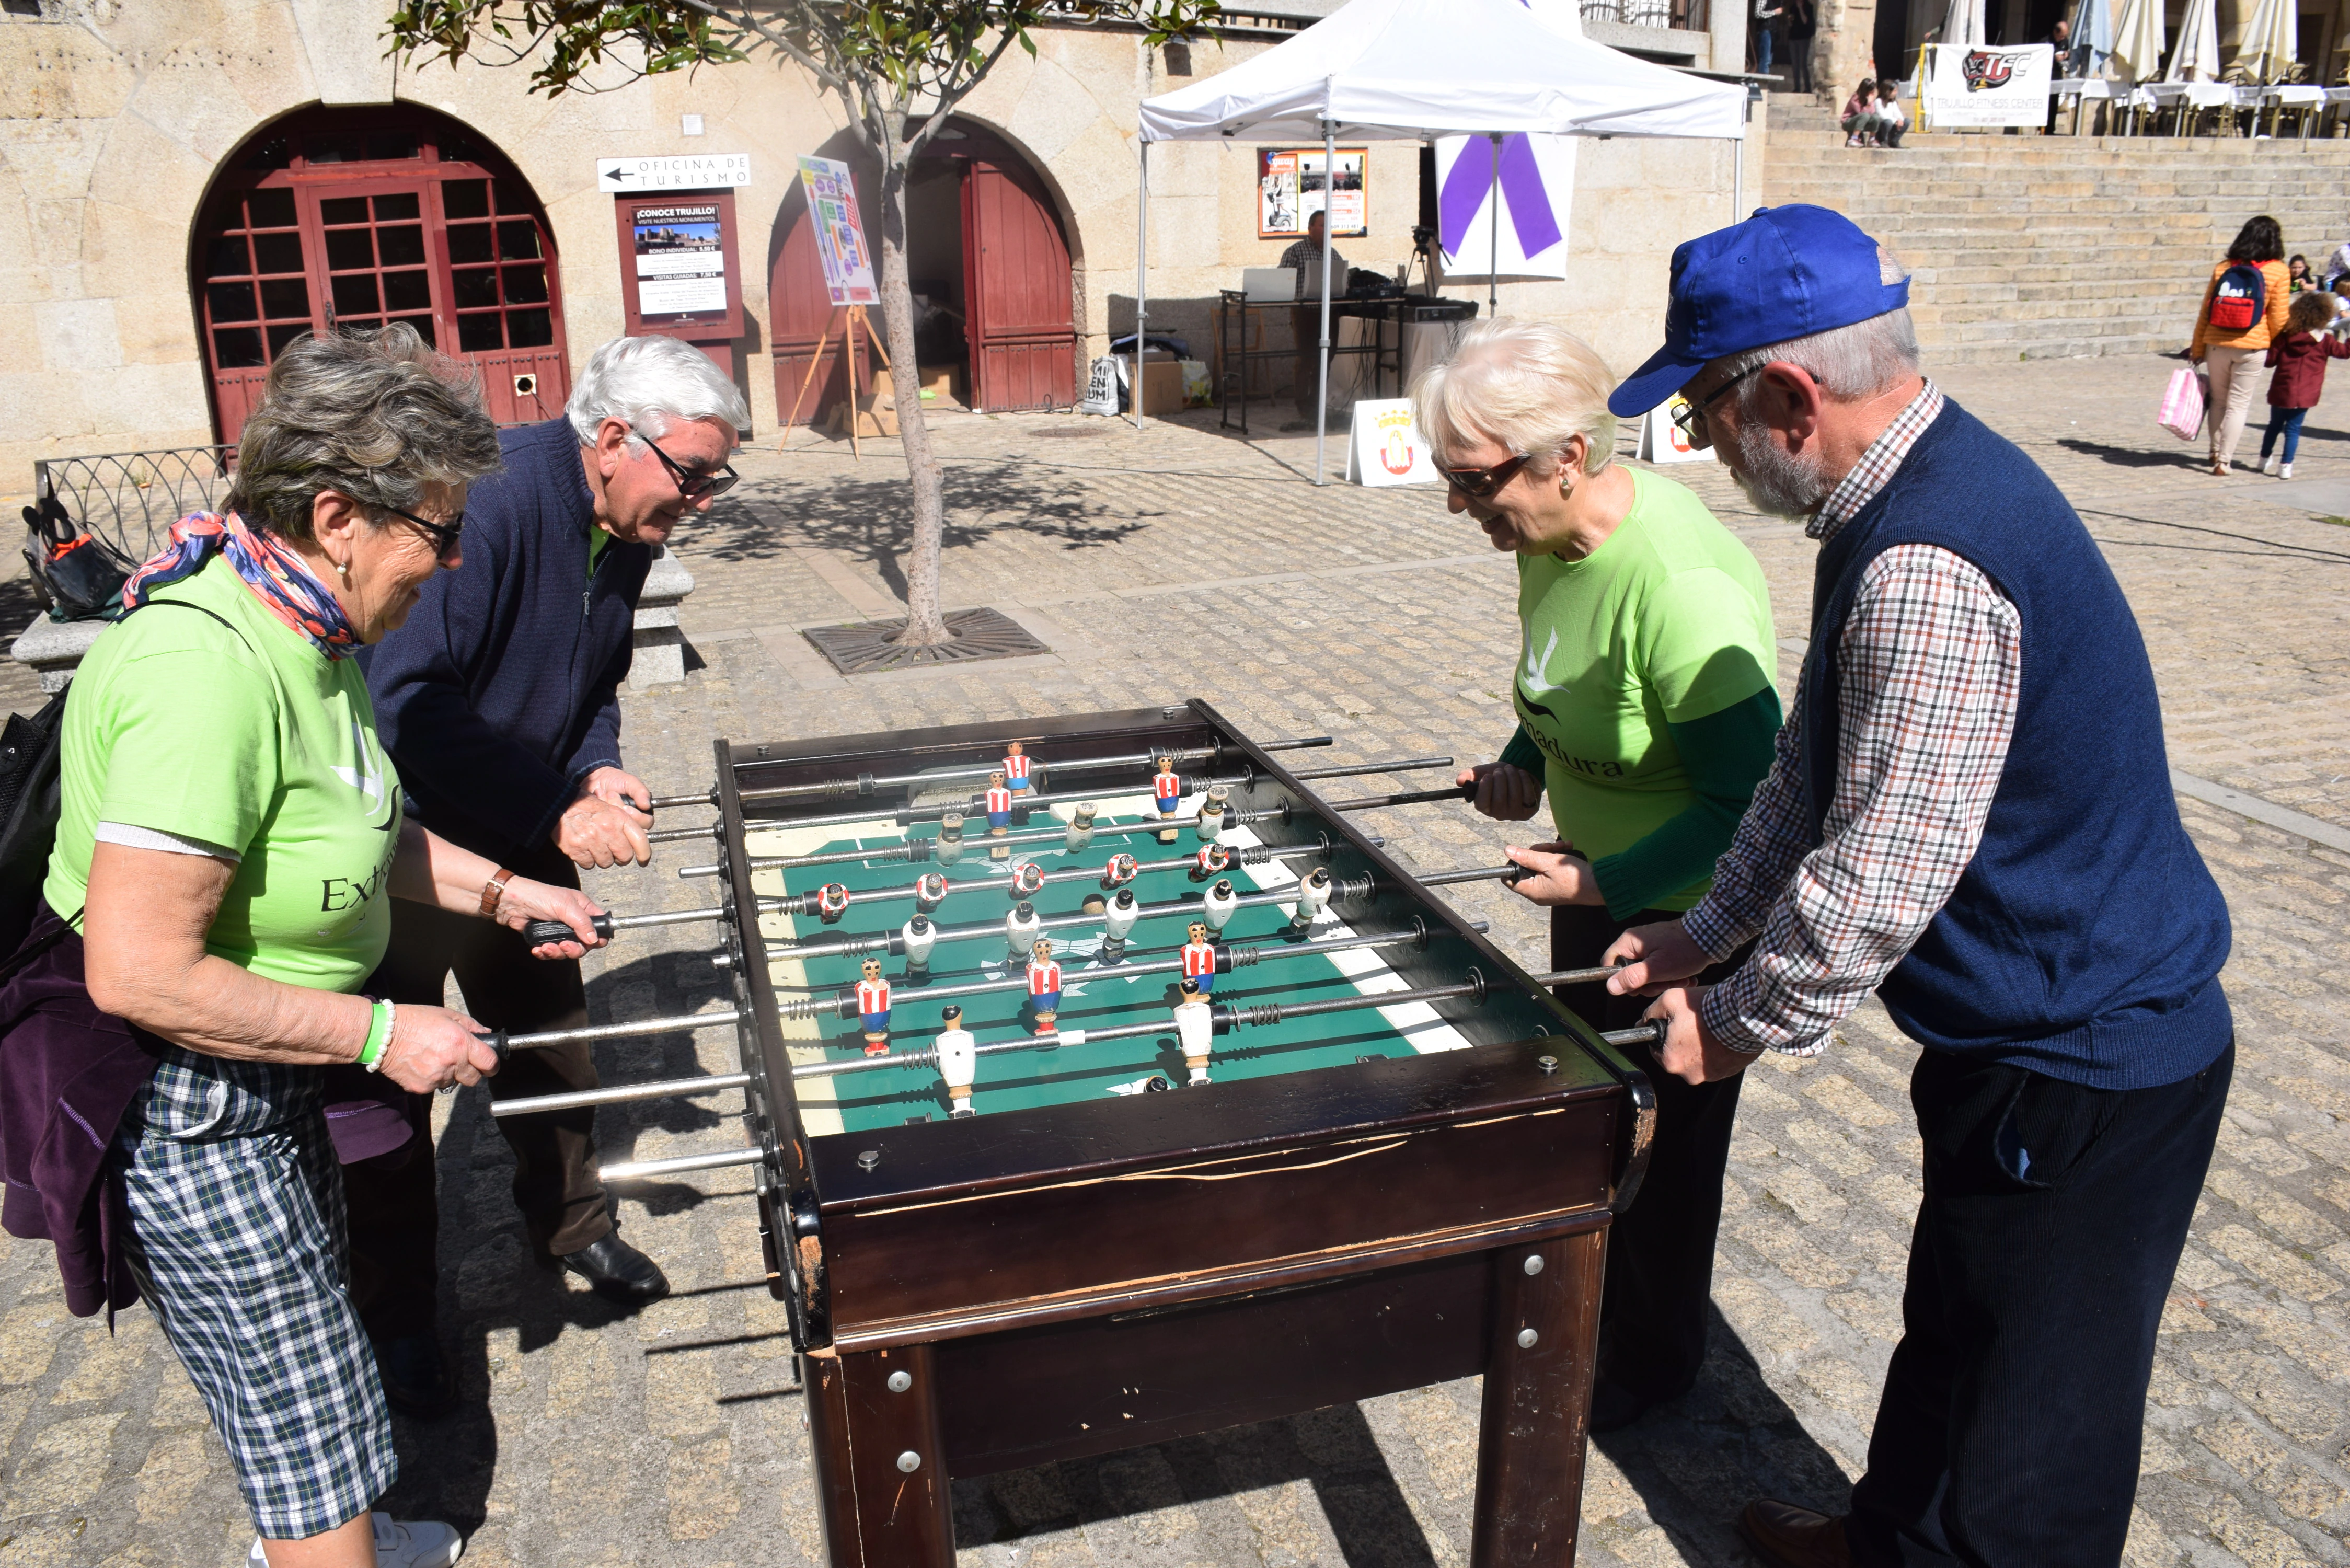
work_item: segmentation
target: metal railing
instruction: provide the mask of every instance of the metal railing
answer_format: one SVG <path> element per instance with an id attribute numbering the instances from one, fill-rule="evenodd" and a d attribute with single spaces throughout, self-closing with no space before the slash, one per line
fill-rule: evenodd
<path id="1" fill-rule="evenodd" d="M 99 537 L 132 561 L 143 561 L 162 545 L 173 522 L 191 512 L 217 510 L 226 498 L 236 452 L 234 446 L 215 445 L 38 460 L 34 463 L 36 496 L 55 498 L 78 527 Z"/>
<path id="2" fill-rule="evenodd" d="M 1623 26 L 1701 32 L 1710 30 L 1709 0 L 1580 0 L 1580 15 L 1586 21 L 1597 21 Z"/>

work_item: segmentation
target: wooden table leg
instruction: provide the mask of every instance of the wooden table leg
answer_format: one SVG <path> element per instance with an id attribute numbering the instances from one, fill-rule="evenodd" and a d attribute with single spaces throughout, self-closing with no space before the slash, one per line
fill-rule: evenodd
<path id="1" fill-rule="evenodd" d="M 1535 1246 L 1502 1249 L 1492 1254 L 1495 1272 L 1490 1360 L 1485 1369 L 1471 1559 L 1473 1568 L 1569 1568 L 1575 1560 L 1607 1236 L 1601 1230 Z"/>
<path id="2" fill-rule="evenodd" d="M 806 1360 L 809 1420 L 829 1559 L 834 1568 L 952 1568 L 954 1557 L 948 1477 L 944 1471 L 931 1354 L 926 1345 L 888 1351 L 810 1355 Z"/>

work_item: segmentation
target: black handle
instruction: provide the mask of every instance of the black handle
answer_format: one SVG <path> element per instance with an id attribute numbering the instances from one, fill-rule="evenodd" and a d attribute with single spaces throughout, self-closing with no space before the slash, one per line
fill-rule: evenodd
<path id="1" fill-rule="evenodd" d="M 499 1068 L 504 1069 L 510 1058 L 512 1052 L 508 1032 L 497 1029 L 477 1036 L 484 1044 L 488 1044 L 495 1055 Z"/>
<path id="2" fill-rule="evenodd" d="M 526 942 L 533 947 L 568 940 L 577 940 L 577 934 L 569 925 L 562 921 L 548 919 L 537 919 L 527 922 L 523 930 Z M 613 933 L 612 918 L 608 912 L 593 917 L 592 927 L 598 936 L 608 940 Z"/>

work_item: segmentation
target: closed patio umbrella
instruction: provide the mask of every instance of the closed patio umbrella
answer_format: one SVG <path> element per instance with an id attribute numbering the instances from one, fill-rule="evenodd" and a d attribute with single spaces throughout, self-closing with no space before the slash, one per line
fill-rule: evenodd
<path id="1" fill-rule="evenodd" d="M 2115 78 L 2134 83 L 2156 79 L 2161 67 L 2166 40 L 2163 0 L 2123 0 L 2121 11 L 2115 24 L 2111 50 Z"/>
<path id="2" fill-rule="evenodd" d="M 1941 43 L 1979 47 L 1984 44 L 1984 0 L 1950 0 L 1941 34 Z"/>
<path id="3" fill-rule="evenodd" d="M 2213 81 L 2219 78 L 2220 67 L 2215 0 L 2188 0 L 2163 80 L 2178 82 Z"/>
<path id="4" fill-rule="evenodd" d="M 2244 26 L 2235 62 L 2260 81 L 2272 82 L 2282 79 L 2296 63 L 2298 48 L 2296 8 L 2293 0 L 2259 0 Z"/>
<path id="5" fill-rule="evenodd" d="M 2072 44 L 2069 59 L 2055 62 L 2061 75 L 2074 75 L 2092 79 L 2104 77 L 2107 63 L 2114 52 L 2115 28 L 2111 0 L 2079 0 L 2069 29 Z"/>

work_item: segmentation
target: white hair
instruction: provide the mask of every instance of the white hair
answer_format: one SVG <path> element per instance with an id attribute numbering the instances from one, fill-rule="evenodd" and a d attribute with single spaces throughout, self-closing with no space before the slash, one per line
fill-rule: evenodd
<path id="1" fill-rule="evenodd" d="M 707 356 L 690 345 L 666 336 L 617 338 L 601 346 L 588 358 L 566 406 L 566 413 L 582 445 L 593 444 L 604 419 L 618 419 L 643 435 L 657 438 L 666 433 L 670 421 L 721 421 L 734 430 L 748 430 L 752 414 L 743 394 Z M 638 432 L 628 438 L 631 451 L 643 450 Z"/>
<path id="2" fill-rule="evenodd" d="M 1845 402 L 1865 400 L 1918 372 L 1919 354 L 1913 323 L 1906 307 L 1845 326 L 1729 356 L 1721 364 L 1725 377 L 1737 377 L 1773 361 L 1783 361 L 1804 369 L 1830 398 Z M 1752 413 L 1757 383 L 1750 379 L 1740 389 L 1741 411 Z"/>
<path id="3" fill-rule="evenodd" d="M 1495 318 L 1470 329 L 1450 358 L 1421 372 L 1410 391 L 1419 425 L 1441 462 L 1482 435 L 1531 460 L 1529 466 L 1539 475 L 1554 472 L 1569 440 L 1579 434 L 1586 440 L 1584 472 L 1596 474 L 1612 458 L 1617 422 L 1607 407 L 1616 379 L 1590 345 L 1553 323 Z"/>

